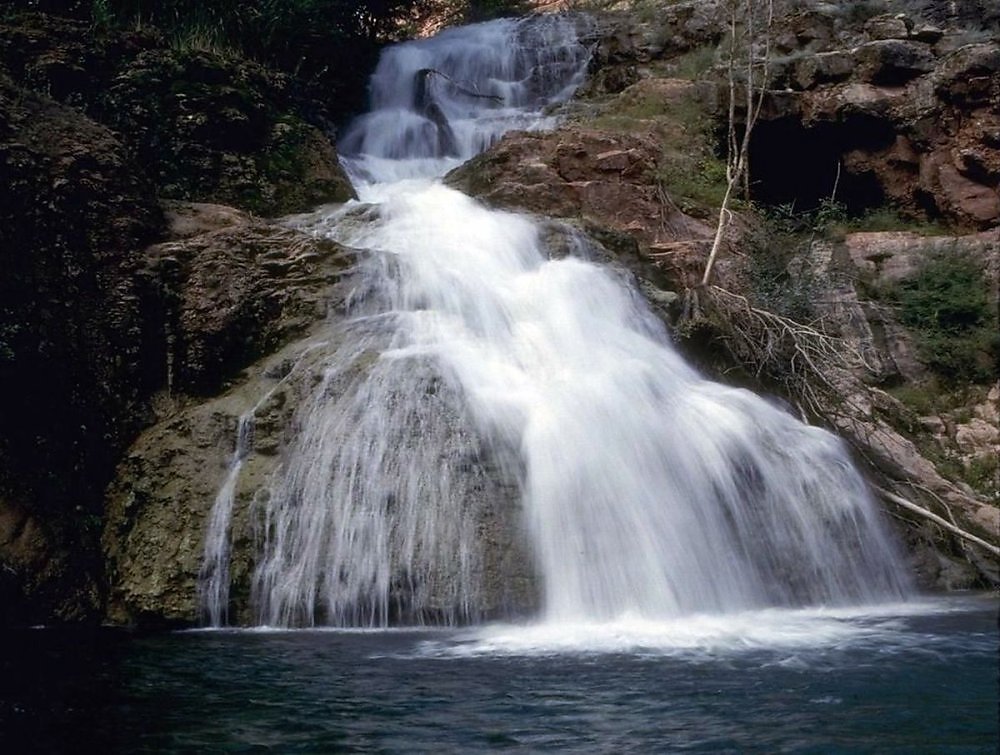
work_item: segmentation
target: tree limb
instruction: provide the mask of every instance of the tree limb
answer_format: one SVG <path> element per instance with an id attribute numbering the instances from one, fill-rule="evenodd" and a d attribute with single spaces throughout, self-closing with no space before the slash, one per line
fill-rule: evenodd
<path id="1" fill-rule="evenodd" d="M 937 515 L 888 490 L 877 486 L 873 486 L 875 491 L 886 500 L 932 521 L 952 533 L 969 542 L 976 544 L 995 556 L 1000 557 L 1000 548 L 960 528 Z"/>

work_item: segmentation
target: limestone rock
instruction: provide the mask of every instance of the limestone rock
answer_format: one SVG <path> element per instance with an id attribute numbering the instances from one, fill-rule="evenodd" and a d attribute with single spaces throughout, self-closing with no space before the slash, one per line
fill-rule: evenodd
<path id="1" fill-rule="evenodd" d="M 904 15 L 881 14 L 868 19 L 864 24 L 864 31 L 871 40 L 900 40 L 907 39 L 914 23 Z"/>
<path id="2" fill-rule="evenodd" d="M 855 51 L 854 56 L 857 68 L 857 74 L 860 79 L 880 86 L 900 86 L 913 79 L 934 70 L 934 59 L 929 49 L 924 44 L 894 39 L 884 39 L 864 44 Z"/>
<path id="3" fill-rule="evenodd" d="M 202 394 L 215 392 L 229 377 L 327 314 L 327 294 L 348 262 L 347 253 L 338 245 L 255 219 L 224 206 L 172 204 L 167 216 L 180 238 L 150 247 L 145 253 L 147 296 L 162 313 L 155 319 L 163 323 L 160 331 L 147 335 L 147 349 L 159 352 L 164 377 L 169 373 L 170 389 Z"/>

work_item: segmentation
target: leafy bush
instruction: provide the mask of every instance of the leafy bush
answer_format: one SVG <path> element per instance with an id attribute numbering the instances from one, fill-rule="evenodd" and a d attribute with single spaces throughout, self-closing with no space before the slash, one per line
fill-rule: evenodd
<path id="1" fill-rule="evenodd" d="M 903 281 L 888 292 L 888 299 L 898 307 L 900 321 L 914 332 L 921 357 L 932 370 L 948 382 L 988 382 L 996 379 L 1000 357 L 1000 333 L 998 329 L 996 302 L 991 302 L 990 292 L 981 262 L 970 255 L 949 249 L 930 254 L 913 277 Z"/>

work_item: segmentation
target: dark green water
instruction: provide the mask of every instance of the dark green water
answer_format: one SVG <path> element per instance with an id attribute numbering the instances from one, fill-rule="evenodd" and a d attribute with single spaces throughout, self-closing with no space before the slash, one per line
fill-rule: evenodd
<path id="1" fill-rule="evenodd" d="M 601 627 L 492 627 L 475 630 L 358 632 L 188 632 L 145 637 L 32 630 L 4 637 L 0 675 L 0 752 L 463 752 L 488 750 L 602 752 L 813 752 L 992 753 L 997 751 L 998 671 L 997 600 L 969 595 L 909 608 L 867 612 L 761 612 L 737 617 L 693 619 L 659 624 L 627 622 Z"/>

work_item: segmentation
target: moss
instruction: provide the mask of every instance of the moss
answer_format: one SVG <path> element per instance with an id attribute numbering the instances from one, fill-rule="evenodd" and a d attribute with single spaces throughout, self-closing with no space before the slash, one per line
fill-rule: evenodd
<path id="1" fill-rule="evenodd" d="M 692 92 L 673 103 L 669 114 L 674 128 L 663 129 L 663 157 L 660 162 L 661 167 L 657 179 L 661 186 L 683 211 L 696 216 L 704 217 L 722 204 L 727 188 L 726 167 L 725 160 L 716 153 L 715 125 L 701 100 Z"/>

